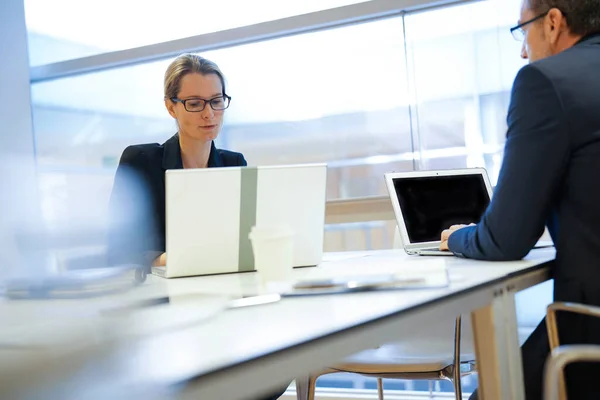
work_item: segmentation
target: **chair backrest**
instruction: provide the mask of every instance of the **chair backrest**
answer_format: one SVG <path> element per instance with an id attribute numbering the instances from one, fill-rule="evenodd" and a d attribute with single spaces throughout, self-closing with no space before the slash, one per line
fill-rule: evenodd
<path id="1" fill-rule="evenodd" d="M 579 362 L 600 362 L 600 346 L 594 345 L 563 345 L 554 349 L 548 358 L 545 366 L 544 387 L 544 400 L 567 400 L 566 389 L 564 378 L 564 370 L 568 364 Z"/>
<path id="2" fill-rule="evenodd" d="M 555 302 L 547 306 L 546 323 L 550 347 L 551 351 L 560 345 L 558 327 L 556 317 L 557 312 L 568 312 L 600 318 L 600 307 L 577 303 Z"/>

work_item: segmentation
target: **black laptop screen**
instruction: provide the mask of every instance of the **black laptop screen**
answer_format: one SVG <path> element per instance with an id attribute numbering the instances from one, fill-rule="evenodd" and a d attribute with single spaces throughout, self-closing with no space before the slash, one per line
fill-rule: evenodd
<path id="1" fill-rule="evenodd" d="M 468 175 L 460 175 L 393 179 L 395 190 L 403 216 L 409 238 L 411 243 L 438 241 L 443 230 L 455 224 L 466 224 L 479 222 L 490 201 L 483 176 L 479 174 L 470 174 Z"/>

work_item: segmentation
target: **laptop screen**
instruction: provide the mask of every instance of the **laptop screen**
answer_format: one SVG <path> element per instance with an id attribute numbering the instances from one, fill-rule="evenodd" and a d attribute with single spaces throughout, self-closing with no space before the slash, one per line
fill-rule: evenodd
<path id="1" fill-rule="evenodd" d="M 484 213 L 490 201 L 483 174 L 470 174 L 468 175 L 438 176 L 393 179 L 394 186 L 406 227 L 407 232 L 411 243 L 439 241 L 442 231 L 455 224 L 462 224 L 477 223 Z"/>

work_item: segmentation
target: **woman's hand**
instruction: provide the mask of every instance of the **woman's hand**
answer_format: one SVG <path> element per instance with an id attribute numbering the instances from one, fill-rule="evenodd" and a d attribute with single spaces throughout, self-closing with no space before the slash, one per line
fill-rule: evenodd
<path id="1" fill-rule="evenodd" d="M 152 266 L 154 267 L 158 266 L 159 267 L 166 266 L 166 253 L 163 253 L 152 262 Z"/>

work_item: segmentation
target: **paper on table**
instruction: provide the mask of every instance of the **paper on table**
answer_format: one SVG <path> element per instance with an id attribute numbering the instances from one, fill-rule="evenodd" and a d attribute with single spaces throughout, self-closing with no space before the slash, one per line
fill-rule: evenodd
<path id="1" fill-rule="evenodd" d="M 286 295 L 341 293 L 351 291 L 409 289 L 437 288 L 448 286 L 449 282 L 448 271 L 444 260 L 429 260 L 423 262 L 401 259 L 394 257 L 378 257 L 347 260 L 342 262 L 323 265 L 313 270 L 304 277 L 296 281 L 293 289 L 283 294 Z"/>
<path id="2" fill-rule="evenodd" d="M 406 258 L 390 257 L 363 257 L 359 258 L 349 259 L 329 262 L 313 269 L 304 276 L 303 279 L 320 279 L 334 277 L 392 273 L 410 277 L 419 276 L 437 275 L 441 274 L 446 275 L 447 268 L 445 259 Z"/>
<path id="3" fill-rule="evenodd" d="M 335 262 L 345 260 L 363 258 L 368 257 L 370 253 L 364 252 L 338 252 L 334 253 L 328 253 L 323 256 L 322 264 Z"/>

